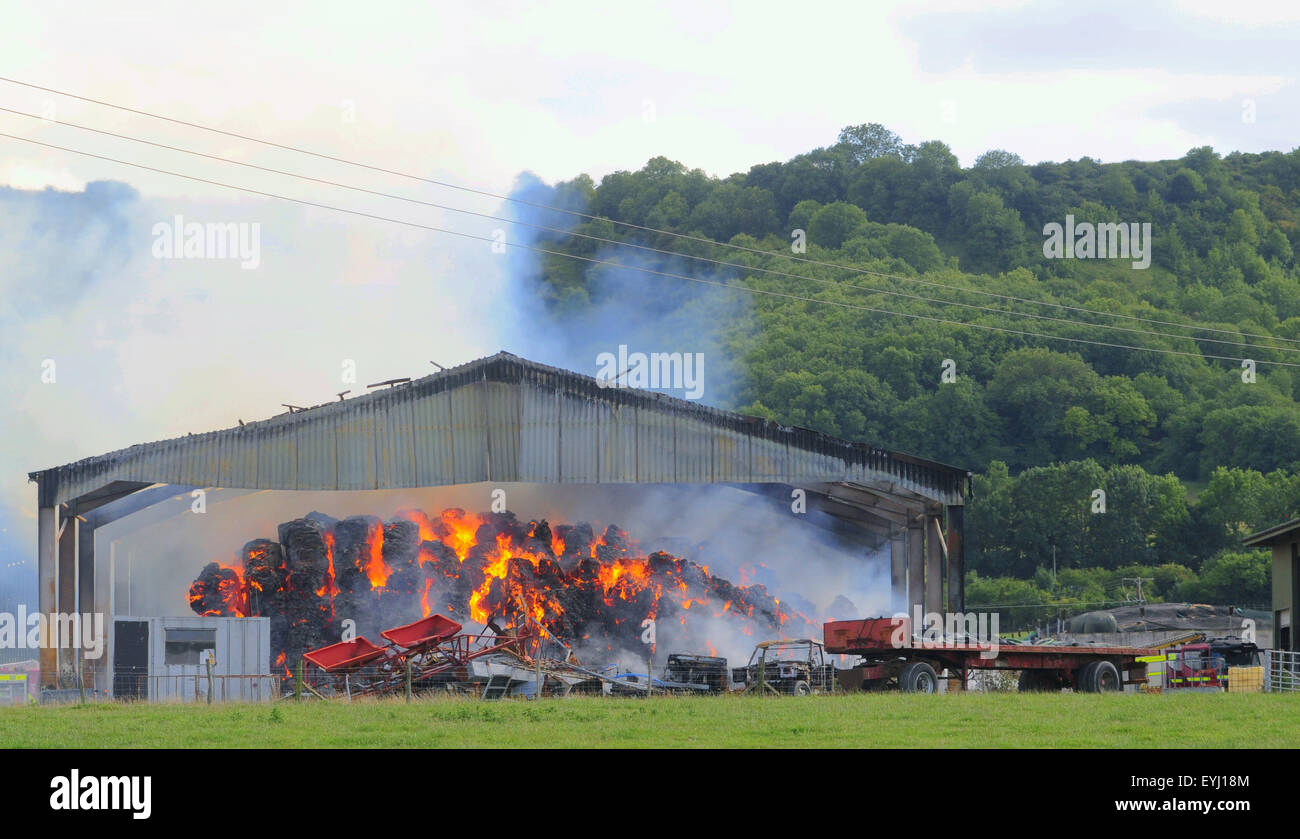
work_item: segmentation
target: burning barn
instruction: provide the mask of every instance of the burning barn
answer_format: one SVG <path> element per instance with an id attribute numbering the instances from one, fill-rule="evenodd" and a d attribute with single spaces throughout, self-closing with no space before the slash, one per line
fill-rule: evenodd
<path id="1" fill-rule="evenodd" d="M 795 631 L 855 605 L 840 597 L 800 592 L 799 581 L 834 552 L 842 595 L 853 579 L 879 573 L 886 597 L 874 609 L 962 610 L 962 511 L 970 473 L 942 464 L 714 409 L 654 392 L 602 386 L 595 379 L 501 353 L 392 388 L 219 431 L 141 445 L 31 474 L 38 485 L 40 611 L 264 620 L 272 664 L 282 675 L 307 650 L 438 613 L 505 632 L 531 628 L 566 646 L 610 650 L 636 646 L 644 618 L 658 621 L 660 646 L 713 654 L 700 625 L 735 627 L 754 640 Z M 41 683 L 51 687 L 79 665 L 77 650 L 42 650 Z M 797 549 L 787 548 L 774 534 L 816 533 Z M 755 509 L 767 517 L 762 528 L 743 523 Z M 107 662 L 84 662 L 107 680 Z"/>

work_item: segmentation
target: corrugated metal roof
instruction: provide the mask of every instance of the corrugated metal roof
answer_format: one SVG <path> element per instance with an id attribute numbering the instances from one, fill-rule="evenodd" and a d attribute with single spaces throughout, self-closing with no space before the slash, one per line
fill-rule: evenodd
<path id="1" fill-rule="evenodd" d="M 117 480 L 276 490 L 350 490 L 419 487 L 487 481 L 553 483 L 761 483 L 847 482 L 906 490 L 944 504 L 962 504 L 969 472 L 948 465 L 712 408 L 651 391 L 601 386 L 594 378 L 500 353 L 393 388 L 228 429 L 136 446 L 30 474 L 44 507 L 70 500 Z"/>

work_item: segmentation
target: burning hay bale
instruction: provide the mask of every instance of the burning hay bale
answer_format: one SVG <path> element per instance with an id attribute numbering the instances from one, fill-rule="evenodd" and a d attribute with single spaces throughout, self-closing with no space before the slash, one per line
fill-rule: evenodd
<path id="1" fill-rule="evenodd" d="M 383 580 L 382 559 L 383 521 L 376 516 L 352 516 L 339 521 L 334 528 L 334 560 L 335 586 L 338 591 L 334 598 L 334 613 L 337 620 L 353 620 L 359 635 L 373 636 L 381 629 L 380 622 L 379 600 L 369 569 L 374 566 L 377 580 L 382 587 Z"/>
<path id="2" fill-rule="evenodd" d="M 383 529 L 382 560 L 388 571 L 380 596 L 380 611 L 389 622 L 406 623 L 421 617 L 421 597 L 425 588 L 425 576 L 420 564 L 420 533 L 418 524 L 410 520 L 398 519 L 385 524 Z"/>
<path id="3" fill-rule="evenodd" d="M 191 586 L 188 597 L 191 608 L 198 614 L 204 616 L 221 616 L 241 609 L 242 582 L 234 569 L 221 567 L 218 563 L 212 562 L 206 565 Z"/>
<path id="4" fill-rule="evenodd" d="M 512 632 L 539 631 L 543 637 L 595 655 L 640 650 L 641 623 L 648 617 L 658 621 L 660 643 L 705 641 L 692 634 L 692 625 L 723 621 L 746 634 L 780 629 L 790 616 L 762 585 L 739 586 L 712 574 L 700 563 L 660 551 L 641 557 L 628 534 L 612 523 L 599 534 L 586 522 L 553 526 L 543 520 L 522 522 L 512 512 L 474 514 L 452 507 L 433 517 L 419 510 L 403 510 L 387 523 L 373 516 L 354 516 L 338 520 L 317 513 L 279 525 L 277 542 L 258 538 L 243 546 L 241 569 L 209 562 L 191 587 L 190 606 L 201 614 L 272 616 L 272 657 L 288 671 L 304 652 L 338 641 L 343 620 L 352 620 L 362 635 L 438 612 Z"/>

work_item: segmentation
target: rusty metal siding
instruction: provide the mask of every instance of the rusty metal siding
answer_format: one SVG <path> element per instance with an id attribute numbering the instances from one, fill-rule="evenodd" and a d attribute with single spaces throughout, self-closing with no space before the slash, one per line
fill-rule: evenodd
<path id="1" fill-rule="evenodd" d="M 660 394 L 621 388 L 601 388 L 594 379 L 500 354 L 394 388 L 225 430 L 136 446 L 34 474 L 42 506 L 72 499 L 117 480 L 266 489 L 317 490 L 395 488 L 500 481 L 587 483 L 821 482 L 849 481 L 908 490 L 946 504 L 963 504 L 967 474 L 964 470 L 753 418 L 744 417 Z"/>

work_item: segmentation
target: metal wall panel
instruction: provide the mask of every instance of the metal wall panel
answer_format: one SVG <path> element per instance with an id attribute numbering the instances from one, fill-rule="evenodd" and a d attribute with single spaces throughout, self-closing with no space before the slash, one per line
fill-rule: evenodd
<path id="1" fill-rule="evenodd" d="M 148 625 L 148 698 L 153 701 L 206 701 L 208 689 L 206 664 L 184 665 L 166 663 L 165 642 L 168 629 L 198 629 L 214 631 L 214 698 L 245 701 L 271 699 L 274 693 L 274 681 L 270 668 L 270 618 L 202 617 L 198 616 L 141 618 L 118 616 L 113 621 L 145 621 Z M 113 683 L 113 663 L 110 659 L 109 684 Z"/>
<path id="2" fill-rule="evenodd" d="M 491 439 L 487 432 L 486 421 L 486 407 L 481 383 L 476 382 L 450 392 L 452 425 L 452 443 L 454 463 L 454 483 L 474 483 L 492 479 L 492 452 L 489 445 Z"/>
<path id="3" fill-rule="evenodd" d="M 257 453 L 256 458 L 257 470 L 256 483 L 252 486 L 279 489 L 293 489 L 297 487 L 297 435 L 292 433 L 283 425 L 277 425 L 253 437 Z"/>
<path id="4" fill-rule="evenodd" d="M 488 436 L 488 446 L 491 453 L 491 480 L 498 481 L 519 480 L 522 394 L 527 385 L 509 385 L 499 382 L 485 382 L 482 386 L 483 396 L 484 422 Z M 555 475 L 553 467 L 548 475 Z"/>
<path id="5" fill-rule="evenodd" d="M 557 482 L 562 477 L 561 460 L 564 441 L 561 432 L 561 407 L 563 397 L 556 393 L 543 391 L 528 385 L 523 385 L 518 392 L 520 416 L 518 440 L 518 480 L 528 482 Z"/>
<path id="6" fill-rule="evenodd" d="M 674 482 L 691 483 L 703 483 L 712 481 L 715 468 L 714 459 L 714 439 L 715 429 L 706 428 L 702 423 L 690 416 L 680 412 L 674 419 L 675 443 L 674 448 Z"/>
<path id="7" fill-rule="evenodd" d="M 749 482 L 753 480 L 753 474 L 751 448 L 751 438 L 727 428 L 717 428 L 712 439 L 712 452 L 711 473 L 706 480 L 713 482 Z M 699 436 L 699 431 L 694 431 L 695 436 Z"/>
<path id="8" fill-rule="evenodd" d="M 382 489 L 410 487 L 416 485 L 414 425 L 414 405 L 413 401 L 392 399 L 384 403 L 381 417 L 376 426 L 376 445 L 378 487 Z"/>
<path id="9" fill-rule="evenodd" d="M 95 491 L 116 480 L 258 489 L 334 490 L 413 487 L 498 481 L 589 483 L 612 482 L 854 482 L 910 491 L 944 505 L 962 504 L 969 473 L 956 468 L 726 412 L 659 394 L 622 388 L 602 388 L 590 378 L 501 354 L 396 387 L 222 431 L 145 444 L 30 475 L 39 484 L 39 503 L 47 507 Z"/>
<path id="10" fill-rule="evenodd" d="M 416 486 L 436 486 L 455 483 L 453 431 L 451 412 L 451 396 L 445 392 L 430 395 L 412 402 L 413 438 Z"/>
<path id="11" fill-rule="evenodd" d="M 615 403 L 602 425 L 601 473 L 598 482 L 628 483 L 637 482 L 637 414 L 639 409 L 633 405 Z"/>
<path id="12" fill-rule="evenodd" d="M 556 438 L 557 467 L 556 472 L 557 482 L 574 482 L 599 475 L 598 455 L 600 450 L 598 424 L 601 406 L 591 400 L 580 398 L 571 398 L 559 393 L 554 395 L 557 421 Z"/>
<path id="13" fill-rule="evenodd" d="M 676 460 L 675 417 L 670 413 L 660 413 L 649 410 L 637 410 L 636 470 L 634 479 L 638 482 L 653 482 L 676 483 Z"/>
<path id="14" fill-rule="evenodd" d="M 375 400 L 355 400 L 348 410 L 338 415 L 335 433 L 338 469 L 337 488 L 343 490 L 360 490 L 376 488 L 378 482 L 375 464 L 376 446 Z"/>
<path id="15" fill-rule="evenodd" d="M 296 489 L 304 490 L 319 489 L 339 489 L 335 427 L 336 415 L 323 416 L 316 422 L 303 424 L 297 429 L 296 464 Z"/>

